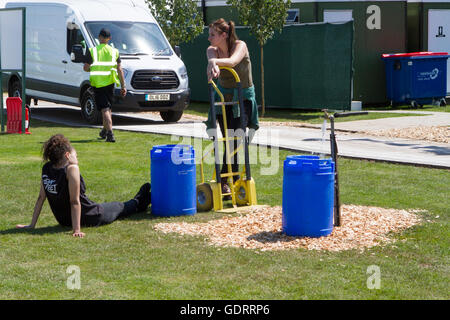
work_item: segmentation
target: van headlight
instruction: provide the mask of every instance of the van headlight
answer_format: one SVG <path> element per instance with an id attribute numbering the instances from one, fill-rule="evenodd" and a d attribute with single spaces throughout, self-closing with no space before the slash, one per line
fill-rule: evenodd
<path id="1" fill-rule="evenodd" d="M 128 69 L 124 68 L 122 68 L 124 76 L 124 78 L 127 78 L 128 73 L 129 73 Z"/>
<path id="2" fill-rule="evenodd" d="M 188 77 L 187 70 L 185 66 L 182 66 L 179 70 L 180 77 L 183 79 L 187 79 Z"/>

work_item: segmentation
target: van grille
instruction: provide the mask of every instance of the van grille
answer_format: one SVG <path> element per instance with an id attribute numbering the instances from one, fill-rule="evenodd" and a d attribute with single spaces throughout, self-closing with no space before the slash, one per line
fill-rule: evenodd
<path id="1" fill-rule="evenodd" d="M 176 89 L 179 85 L 179 81 L 177 76 L 174 71 L 157 70 L 137 70 L 134 74 L 131 81 L 131 85 L 136 89 L 150 90 L 165 89 Z"/>

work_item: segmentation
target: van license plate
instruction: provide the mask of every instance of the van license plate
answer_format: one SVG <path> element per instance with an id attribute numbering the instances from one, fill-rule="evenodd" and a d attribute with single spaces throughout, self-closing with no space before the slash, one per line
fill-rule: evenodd
<path id="1" fill-rule="evenodd" d="M 166 101 L 170 100 L 170 94 L 146 94 L 145 97 L 145 101 Z"/>

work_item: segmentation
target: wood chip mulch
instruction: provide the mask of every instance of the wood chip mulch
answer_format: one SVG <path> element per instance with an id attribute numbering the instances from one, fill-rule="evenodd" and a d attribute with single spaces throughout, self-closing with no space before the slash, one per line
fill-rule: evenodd
<path id="1" fill-rule="evenodd" d="M 388 137 L 397 138 L 402 138 L 419 140 L 423 140 L 435 142 L 446 143 L 450 143 L 450 126 L 417 126 L 417 127 L 383 130 L 370 131 L 364 132 L 371 135 Z"/>
<path id="2" fill-rule="evenodd" d="M 194 236 L 204 236 L 209 245 L 223 247 L 239 247 L 249 249 L 256 249 L 261 251 L 295 249 L 338 251 L 354 249 L 363 250 L 375 246 L 395 242 L 390 233 L 399 232 L 418 224 L 422 221 L 417 213 L 424 210 L 410 210 L 410 211 L 351 205 L 341 205 L 341 227 L 335 227 L 329 236 L 317 238 L 287 236 L 282 231 L 282 207 L 260 206 L 238 216 L 224 216 L 223 218 L 205 223 L 190 223 L 186 222 L 172 223 L 159 223 L 154 226 L 155 229 L 164 233 L 175 233 Z"/>
<path id="3" fill-rule="evenodd" d="M 360 132 L 360 133 L 378 136 L 394 138 L 399 138 L 419 140 L 443 143 L 450 143 L 450 126 L 417 126 L 417 127 L 393 129 L 366 131 Z M 266 126 L 297 127 L 310 128 L 314 128 L 318 129 L 317 125 L 315 126 L 308 123 L 298 122 L 284 122 L 264 121 L 259 124 Z M 206 120 L 206 118 L 200 116 L 184 114 L 183 118 L 187 120 Z M 327 128 L 327 136 L 329 131 Z"/>

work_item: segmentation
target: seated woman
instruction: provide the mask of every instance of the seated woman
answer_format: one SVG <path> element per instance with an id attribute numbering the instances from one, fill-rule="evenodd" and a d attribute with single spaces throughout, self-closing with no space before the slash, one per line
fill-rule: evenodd
<path id="1" fill-rule="evenodd" d="M 150 189 L 150 183 L 145 183 L 133 199 L 125 202 L 111 202 L 98 204 L 90 200 L 85 194 L 86 190 L 85 184 L 79 170 L 76 150 L 71 145 L 68 139 L 59 133 L 51 137 L 43 146 L 43 158 L 46 162 L 42 169 L 42 175 L 40 191 L 34 209 L 32 220 L 30 225 L 17 225 L 16 228 L 34 228 L 36 224 L 42 208 L 45 199 L 48 199 L 50 207 L 58 223 L 63 226 L 71 226 L 73 230 L 73 237 L 84 237 L 85 233 L 81 232 L 81 226 L 98 226 L 108 224 L 120 218 L 128 217 L 132 214 L 147 210 L 151 200 Z"/>

